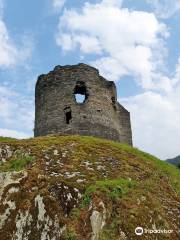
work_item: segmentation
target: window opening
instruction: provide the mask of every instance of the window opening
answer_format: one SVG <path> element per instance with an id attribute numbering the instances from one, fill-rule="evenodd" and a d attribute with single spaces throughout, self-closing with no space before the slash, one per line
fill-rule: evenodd
<path id="1" fill-rule="evenodd" d="M 67 108 L 64 108 L 65 117 L 66 121 L 66 124 L 70 124 L 72 118 L 72 114 L 71 109 L 70 107 L 65 107 Z"/>
<path id="2" fill-rule="evenodd" d="M 86 87 L 84 82 L 80 81 L 79 80 L 76 84 L 74 91 L 74 96 L 77 103 L 84 103 L 87 98 L 87 92 Z"/>
<path id="3" fill-rule="evenodd" d="M 75 99 L 77 103 L 83 103 L 85 100 L 85 95 L 83 94 L 75 94 Z"/>
<path id="4" fill-rule="evenodd" d="M 116 101 L 115 97 L 111 97 L 113 107 L 116 111 Z"/>

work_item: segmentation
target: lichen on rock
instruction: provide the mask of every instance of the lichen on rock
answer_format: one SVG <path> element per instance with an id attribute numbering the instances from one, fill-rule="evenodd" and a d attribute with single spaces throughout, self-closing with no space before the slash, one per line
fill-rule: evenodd
<path id="1" fill-rule="evenodd" d="M 137 226 L 153 229 L 173 229 L 172 233 L 165 236 L 161 234 L 158 235 L 159 239 L 175 240 L 179 240 L 179 227 L 180 203 L 179 199 L 180 185 L 180 178 L 178 170 L 145 153 L 131 147 L 113 142 L 90 137 L 70 136 L 50 136 L 48 137 L 17 141 L 0 142 L 0 149 L 7 149 L 6 145 L 13 155 L 1 151 L 0 159 L 5 158 L 4 162 L 1 161 L 0 176 L 0 239 L 5 240 L 107 240 L 115 240 L 138 239 L 134 231 Z M 20 160 L 25 156 L 32 156 L 34 160 L 28 164 L 23 165 L 23 169 L 17 169 L 9 171 L 4 165 L 8 166 L 9 162 L 13 160 L 19 150 L 23 153 Z M 146 235 L 146 240 L 152 240 L 156 239 L 157 235 Z M 6 173 L 1 170 L 6 169 Z"/>

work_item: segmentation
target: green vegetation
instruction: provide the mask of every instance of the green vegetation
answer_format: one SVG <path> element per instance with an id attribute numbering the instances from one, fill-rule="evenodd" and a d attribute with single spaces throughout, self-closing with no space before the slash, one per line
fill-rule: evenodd
<path id="1" fill-rule="evenodd" d="M 163 175 L 167 177 L 168 175 L 169 179 L 169 180 L 177 193 L 180 193 L 180 171 L 174 166 L 166 162 L 159 159 L 152 155 L 139 150 L 139 149 L 126 145 L 118 143 L 113 141 L 103 140 L 98 139 L 98 141 L 102 141 L 107 147 L 108 148 L 109 147 L 114 148 L 112 147 L 118 148 L 123 154 L 123 152 L 127 154 L 128 153 L 134 155 L 135 158 L 139 157 L 139 159 L 142 159 L 142 164 L 144 164 L 144 160 L 146 163 L 147 161 L 154 165 L 156 169 L 160 170 Z M 86 141 L 90 144 L 91 140 L 93 141 L 92 137 L 87 137 Z"/>
<path id="2" fill-rule="evenodd" d="M 174 190 L 178 193 L 180 193 L 180 173 L 179 169 L 178 169 L 174 166 L 170 164 L 165 162 L 166 161 L 162 161 L 150 155 L 148 155 L 149 159 L 150 160 L 154 161 L 155 165 L 156 165 L 157 169 L 161 170 L 162 174 L 167 177 L 168 177 L 170 182 L 174 188 Z"/>
<path id="3" fill-rule="evenodd" d="M 89 186 L 86 190 L 82 200 L 81 207 L 84 207 L 89 204 L 91 200 L 91 196 L 93 193 L 100 194 L 102 193 L 109 198 L 113 200 L 116 200 L 123 197 L 123 196 L 127 194 L 130 189 L 136 186 L 137 182 L 126 179 L 122 179 L 122 178 L 120 179 L 108 180 L 96 181 L 95 184 Z"/>
<path id="4" fill-rule="evenodd" d="M 112 141 L 97 138 L 89 136 L 83 136 L 73 135 L 71 136 L 52 136 L 33 138 L 21 140 L 17 140 L 9 138 L 0 137 L 0 142 L 11 142 L 21 146 L 26 145 L 36 146 L 37 153 L 41 149 L 53 145 L 58 145 L 65 146 L 69 143 L 73 142 L 73 143 L 77 144 L 76 150 L 77 151 L 73 153 L 72 157 L 76 160 L 77 164 L 80 159 L 85 159 L 88 154 L 95 152 L 98 159 L 98 155 L 103 154 L 110 150 L 111 150 L 111 155 L 116 157 L 125 160 L 129 161 L 129 154 L 136 159 L 138 159 L 138 162 L 141 162 L 141 165 L 145 165 L 146 162 L 154 166 L 154 170 L 158 169 L 159 172 L 166 177 L 168 177 L 170 182 L 177 193 L 180 193 L 180 174 L 179 169 L 164 161 L 162 161 L 155 157 L 147 153 L 143 152 L 136 148 L 127 145 Z M 91 154 L 91 158 L 93 157 Z"/>
<path id="5" fill-rule="evenodd" d="M 52 201 L 52 197 L 48 198 L 50 190 L 54 197 L 52 204 L 47 204 L 47 212 L 54 214 L 59 208 L 59 204 L 64 207 L 64 193 L 71 193 L 72 196 L 67 207 L 69 216 L 64 219 L 61 211 L 57 212 L 59 219 L 62 219 L 62 225 L 66 225 L 67 229 L 63 231 L 62 239 L 67 240 L 71 240 L 84 239 L 84 236 L 90 236 L 92 232 L 91 221 L 90 223 L 91 210 L 96 209 L 102 213 L 106 213 L 106 222 L 100 234 L 100 240 L 114 240 L 119 239 L 120 235 L 124 236 L 129 239 L 135 239 L 134 230 L 138 225 L 144 227 L 149 226 L 151 218 L 155 222 L 157 229 L 170 229 L 173 225 L 174 234 L 178 228 L 178 218 L 177 214 L 169 215 L 173 205 L 176 213 L 178 205 L 178 197 L 177 195 L 180 191 L 180 172 L 176 167 L 149 154 L 143 152 L 135 148 L 115 142 L 92 137 L 80 136 L 49 136 L 22 140 L 15 140 L 0 138 L 0 146 L 2 156 L 6 162 L 0 165 L 0 171 L 19 171 L 24 168 L 29 167 L 33 164 L 33 167 L 28 169 L 28 174 L 29 178 L 21 183 L 22 188 L 27 194 L 21 196 L 13 193 L 13 197 L 18 200 L 24 197 L 29 196 L 29 188 L 33 188 L 35 184 L 40 185 L 42 195 L 45 194 L 45 199 Z M 66 187 L 67 191 L 59 190 L 59 184 Z M 8 159 L 8 151 L 13 152 L 13 156 Z M 169 239 L 178 239 L 173 234 Z M 40 180 L 37 179 L 40 172 L 41 174 Z M 37 192 L 31 192 L 32 196 Z M 103 206 L 99 205 L 103 202 Z M 148 240 L 153 236 L 149 236 Z"/>
<path id="6" fill-rule="evenodd" d="M 0 136 L 0 142 L 8 142 L 17 141 L 17 139 L 8 137 L 4 137 Z"/>
<path id="7" fill-rule="evenodd" d="M 80 208 L 73 208 L 71 212 L 71 216 L 74 218 L 78 218 L 80 216 L 81 212 Z"/>
<path id="8" fill-rule="evenodd" d="M 115 240 L 117 239 L 117 235 L 119 235 L 118 231 L 118 227 L 119 225 L 117 220 L 115 218 L 112 223 L 107 225 L 101 232 L 100 235 L 99 240 L 109 240 L 111 235 L 111 240 Z"/>
<path id="9" fill-rule="evenodd" d="M 9 161 L 5 163 L 0 166 L 0 170 L 1 172 L 4 171 L 4 172 L 9 171 L 18 171 L 16 172 L 20 171 L 29 165 L 33 162 L 34 162 L 35 158 L 36 157 L 28 155 L 23 152 L 19 150 L 15 152 L 15 154 Z"/>
<path id="10" fill-rule="evenodd" d="M 80 205 L 80 208 L 83 208 L 89 205 L 91 201 L 91 197 L 87 194 L 84 194 L 82 198 L 82 201 Z"/>
<path id="11" fill-rule="evenodd" d="M 66 232 L 65 232 L 63 237 L 65 238 L 63 239 L 70 240 L 77 240 L 77 236 L 74 230 L 75 229 L 70 228 L 72 229 L 67 229 Z"/>
<path id="12" fill-rule="evenodd" d="M 180 171 L 180 163 L 179 164 L 178 162 L 177 167 Z"/>

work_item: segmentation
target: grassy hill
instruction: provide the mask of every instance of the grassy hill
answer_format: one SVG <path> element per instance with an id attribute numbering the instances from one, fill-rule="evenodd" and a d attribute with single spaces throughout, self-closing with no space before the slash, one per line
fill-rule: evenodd
<path id="1" fill-rule="evenodd" d="M 24 140 L 19 140 L 7 138 L 0 138 L 0 239 L 6 240 L 17 239 L 23 239 L 81 240 L 98 240 L 161 239 L 179 239 L 180 224 L 179 220 L 180 208 L 180 171 L 173 166 L 135 148 L 114 142 L 91 137 L 73 136 L 46 137 Z M 141 236 L 135 235 L 135 229 L 139 226 L 151 230 L 163 229 L 172 230 L 172 233 L 145 233 Z"/>
<path id="2" fill-rule="evenodd" d="M 177 156 L 177 157 L 170 159 L 165 160 L 167 161 L 167 162 L 176 166 L 179 168 L 180 168 L 180 156 Z"/>

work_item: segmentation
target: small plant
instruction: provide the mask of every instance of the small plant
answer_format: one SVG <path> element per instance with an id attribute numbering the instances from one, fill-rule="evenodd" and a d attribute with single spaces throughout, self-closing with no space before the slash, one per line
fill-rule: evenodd
<path id="1" fill-rule="evenodd" d="M 77 240 L 77 235 L 74 230 L 75 229 L 68 229 L 65 234 L 65 236 L 64 236 L 66 240 Z"/>
<path id="2" fill-rule="evenodd" d="M 80 207 L 83 208 L 89 205 L 91 201 L 91 197 L 89 195 L 85 194 L 84 195 L 82 199 L 82 201 Z"/>
<path id="3" fill-rule="evenodd" d="M 0 166 L 0 170 L 3 171 L 18 171 L 16 172 L 20 171 L 29 165 L 33 162 L 34 162 L 35 158 L 36 157 L 27 154 L 19 150 L 17 151 L 16 151 L 14 156 L 7 162 Z"/>
<path id="4" fill-rule="evenodd" d="M 119 235 L 118 232 L 118 223 L 117 221 L 116 223 L 117 219 L 113 219 L 115 220 L 110 224 L 106 225 L 102 230 L 100 234 L 99 240 L 107 240 L 111 239 L 112 240 L 116 240 L 118 235 Z"/>
<path id="5" fill-rule="evenodd" d="M 84 201 L 88 203 L 88 199 L 90 199 L 90 196 L 91 194 L 97 192 L 95 193 L 101 192 L 105 193 L 109 198 L 114 199 L 122 198 L 130 189 L 131 188 L 136 186 L 136 182 L 135 181 L 131 181 L 127 179 L 120 178 L 120 179 L 109 180 L 97 181 L 96 180 L 95 184 L 90 186 L 86 189 Z"/>
<path id="6" fill-rule="evenodd" d="M 106 194 L 112 199 L 114 199 L 121 198 L 123 194 L 123 192 L 120 186 L 116 186 L 118 187 L 113 187 L 112 189 L 108 189 L 111 190 Z"/>
<path id="7" fill-rule="evenodd" d="M 81 212 L 79 208 L 74 208 L 73 210 L 72 208 L 71 215 L 73 218 L 78 218 L 79 217 Z"/>

